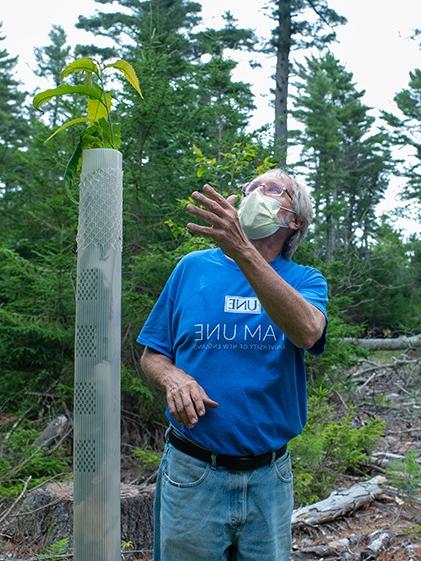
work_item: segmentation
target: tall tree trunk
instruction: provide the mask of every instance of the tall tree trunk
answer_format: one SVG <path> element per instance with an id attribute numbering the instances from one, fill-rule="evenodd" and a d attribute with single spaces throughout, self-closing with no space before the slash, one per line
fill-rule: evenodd
<path id="1" fill-rule="evenodd" d="M 288 88 L 289 66 L 289 56 L 291 45 L 291 0 L 277 0 L 278 25 L 277 42 L 277 58 L 275 80 L 275 136 L 274 138 L 277 148 L 279 164 L 281 167 L 286 164 L 288 132 L 287 125 L 287 104 Z"/>
<path id="2" fill-rule="evenodd" d="M 326 195 L 326 205 L 325 210 L 326 216 L 325 220 L 326 226 L 326 259 L 329 264 L 333 262 L 334 260 L 337 247 L 338 229 L 338 218 L 336 206 L 338 195 L 336 186 L 331 188 L 329 185 L 333 182 L 328 180 L 326 183 L 326 188 L 330 189 Z"/>

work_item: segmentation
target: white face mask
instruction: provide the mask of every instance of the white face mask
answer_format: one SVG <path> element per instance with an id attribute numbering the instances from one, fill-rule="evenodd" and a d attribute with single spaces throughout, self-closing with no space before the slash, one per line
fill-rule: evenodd
<path id="1" fill-rule="evenodd" d="M 278 213 L 280 209 L 291 210 L 284 207 L 278 201 L 271 197 L 262 194 L 260 189 L 255 189 L 252 193 L 242 200 L 238 213 L 241 226 L 250 240 L 260 239 L 271 236 L 281 228 L 288 228 L 288 222 L 284 219 L 279 217 Z"/>

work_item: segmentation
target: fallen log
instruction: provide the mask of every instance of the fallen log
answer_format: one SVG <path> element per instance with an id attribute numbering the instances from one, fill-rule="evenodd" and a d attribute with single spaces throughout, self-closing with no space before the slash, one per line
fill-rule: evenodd
<path id="1" fill-rule="evenodd" d="M 403 336 L 395 338 L 343 338 L 342 341 L 348 343 L 370 350 L 402 350 L 410 348 L 421 348 L 421 334 L 411 336 Z"/>
<path id="2" fill-rule="evenodd" d="M 354 534 L 350 534 L 348 537 L 331 541 L 325 544 L 314 544 L 309 546 L 297 545 L 293 544 L 291 555 L 291 561 L 313 561 L 316 559 L 323 559 L 327 558 L 332 559 L 348 560 L 360 558 L 355 552 L 358 541 L 358 537 Z"/>
<path id="3" fill-rule="evenodd" d="M 376 465 L 385 468 L 389 463 L 397 461 L 401 462 L 405 461 L 405 455 L 398 454 L 382 451 L 384 452 L 373 452 L 370 458 L 369 457 L 370 462 Z M 421 464 L 421 458 L 416 456 L 415 461 L 419 464 Z"/>
<path id="4" fill-rule="evenodd" d="M 373 561 L 378 558 L 379 553 L 387 548 L 393 538 L 393 534 L 388 530 L 381 529 L 373 532 L 367 535 L 350 534 L 346 537 L 329 541 L 325 543 L 315 543 L 310 545 L 293 543 L 291 555 L 291 561 L 313 561 L 316 559 L 324 559 L 328 558 L 331 561 L 355 561 L 363 559 L 367 561 Z"/>
<path id="5" fill-rule="evenodd" d="M 60 415 L 51 421 L 43 431 L 39 437 L 35 440 L 34 444 L 39 447 L 45 447 L 50 445 L 54 440 L 61 439 L 66 432 L 69 422 L 65 415 Z"/>
<path id="6" fill-rule="evenodd" d="M 366 558 L 371 554 L 376 559 L 379 552 L 387 547 L 392 538 L 391 532 L 387 530 L 380 530 L 372 533 L 369 537 L 369 541 L 366 547 L 366 551 L 368 554 Z"/>
<path id="7" fill-rule="evenodd" d="M 300 508 L 293 511 L 292 520 L 292 525 L 307 524 L 312 525 L 321 524 L 343 516 L 350 512 L 352 512 L 371 501 L 378 496 L 384 493 L 383 485 L 385 484 L 386 478 L 382 476 L 376 476 L 368 481 L 357 484 L 348 489 L 335 491 L 327 498 L 321 501 Z"/>

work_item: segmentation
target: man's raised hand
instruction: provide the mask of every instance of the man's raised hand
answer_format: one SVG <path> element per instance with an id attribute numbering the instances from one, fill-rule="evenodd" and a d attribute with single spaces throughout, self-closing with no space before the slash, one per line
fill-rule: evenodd
<path id="1" fill-rule="evenodd" d="M 251 245 L 240 224 L 237 211 L 234 207 L 234 203 L 237 197 L 236 195 L 231 195 L 226 199 L 208 184 L 204 184 L 203 193 L 197 191 L 193 192 L 192 197 L 202 206 L 197 206 L 191 203 L 186 206 L 186 210 L 191 214 L 201 218 L 211 226 L 203 226 L 193 223 L 188 223 L 187 228 L 193 233 L 206 236 L 212 238 L 223 250 L 225 254 L 233 258 L 244 248 Z"/>

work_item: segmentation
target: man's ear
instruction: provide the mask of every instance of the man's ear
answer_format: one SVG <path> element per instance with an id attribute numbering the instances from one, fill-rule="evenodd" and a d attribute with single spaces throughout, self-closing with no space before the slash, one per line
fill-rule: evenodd
<path id="1" fill-rule="evenodd" d="M 294 217 L 294 219 L 290 221 L 288 225 L 289 229 L 296 231 L 300 230 L 303 226 L 304 225 L 304 221 L 300 218 L 298 217 Z"/>

